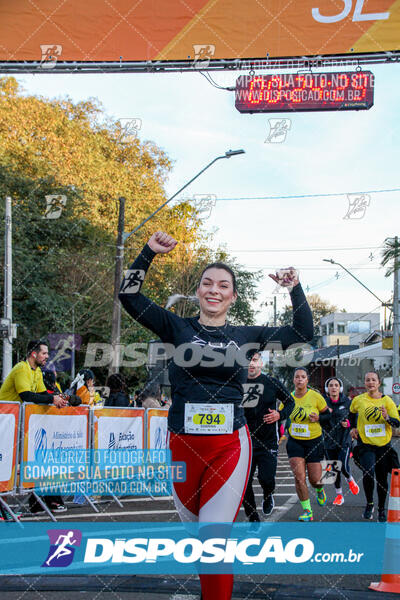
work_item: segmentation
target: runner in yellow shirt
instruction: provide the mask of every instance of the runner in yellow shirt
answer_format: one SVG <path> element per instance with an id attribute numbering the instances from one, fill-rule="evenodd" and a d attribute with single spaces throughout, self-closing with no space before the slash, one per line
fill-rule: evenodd
<path id="1" fill-rule="evenodd" d="M 379 389 L 381 382 L 378 372 L 366 372 L 364 381 L 367 392 L 357 396 L 353 400 L 350 407 L 350 419 L 352 427 L 351 434 L 353 439 L 357 439 L 357 445 L 354 453 L 363 470 L 363 485 L 367 503 L 362 518 L 372 519 L 374 508 L 373 498 L 375 478 L 377 483 L 378 507 L 378 522 L 386 522 L 385 502 L 388 490 L 388 475 L 394 466 L 399 466 L 396 452 L 391 445 L 392 427 L 400 427 L 400 417 L 395 404 L 390 397 L 382 394 Z"/>
<path id="2" fill-rule="evenodd" d="M 318 503 L 323 506 L 327 499 L 323 486 L 320 482 L 322 474 L 321 461 L 324 457 L 324 449 L 322 435 L 321 422 L 330 420 L 330 413 L 325 400 L 317 391 L 306 388 L 309 379 L 307 369 L 300 367 L 295 369 L 293 381 L 296 389 L 292 394 L 295 401 L 295 407 L 289 418 L 291 422 L 288 432 L 287 452 L 291 468 L 295 478 L 296 491 L 304 512 L 299 516 L 299 521 L 313 521 L 313 516 L 306 479 L 306 467 L 310 485 L 316 489 Z"/>

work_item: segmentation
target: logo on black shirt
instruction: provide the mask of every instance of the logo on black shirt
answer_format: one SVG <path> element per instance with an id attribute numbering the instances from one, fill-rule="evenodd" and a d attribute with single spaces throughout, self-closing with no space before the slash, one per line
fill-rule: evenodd
<path id="1" fill-rule="evenodd" d="M 202 346 L 208 346 L 213 348 L 222 349 L 226 349 L 230 347 L 234 347 L 240 350 L 239 346 L 237 344 L 234 340 L 230 340 L 228 343 L 224 342 L 205 341 L 203 339 L 196 335 L 194 335 L 190 343 L 191 343 Z"/>
<path id="2" fill-rule="evenodd" d="M 242 401 L 241 406 L 245 408 L 253 408 L 257 406 L 261 397 L 262 397 L 264 389 L 264 384 L 257 384 L 247 383 L 243 385 L 244 396 Z"/>
<path id="3" fill-rule="evenodd" d="M 121 289 L 121 293 L 130 293 L 134 294 L 138 292 L 144 280 L 145 275 L 145 271 L 140 269 L 131 269 L 126 271 L 124 280 Z"/>

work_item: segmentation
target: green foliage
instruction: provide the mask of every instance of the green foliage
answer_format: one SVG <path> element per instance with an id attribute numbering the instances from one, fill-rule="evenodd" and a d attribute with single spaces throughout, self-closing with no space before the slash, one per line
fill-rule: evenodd
<path id="1" fill-rule="evenodd" d="M 387 238 L 384 243 L 382 255 L 381 265 L 388 267 L 384 276 L 389 277 L 394 273 L 395 267 L 399 268 L 400 258 L 400 244 L 397 236 L 393 238 Z"/>
<path id="2" fill-rule="evenodd" d="M 95 99 L 75 104 L 68 98 L 54 100 L 26 95 L 13 77 L 1 77 L 0 82 L 0 215 L 4 217 L 4 198 L 11 195 L 13 208 L 13 322 L 18 324 L 18 335 L 14 343 L 14 360 L 23 357 L 27 340 L 53 333 L 71 333 L 74 313 L 76 331 L 83 339 L 82 351 L 77 355 L 77 368 L 83 366 L 87 342 L 110 342 L 119 196 L 126 197 L 125 230 L 130 231 L 166 200 L 164 186 L 172 163 L 165 153 L 152 142 L 142 142 L 138 139 L 121 140 L 121 125 L 106 116 L 99 102 Z M 172 293 L 193 294 L 203 267 L 214 260 L 224 260 L 238 271 L 239 300 L 232 311 L 231 320 L 238 323 L 254 323 L 255 314 L 250 304 L 255 300 L 258 275 L 244 271 L 223 250 L 213 254 L 209 248 L 209 235 L 202 229 L 200 216 L 189 202 L 183 202 L 172 207 L 167 206 L 153 219 L 128 240 L 125 250 L 125 267 L 129 265 L 155 230 L 166 230 L 180 242 L 172 254 L 155 260 L 144 291 L 154 301 L 163 306 Z M 121 320 L 121 343 L 147 342 L 153 335 L 123 313 Z M 46 195 L 66 195 L 67 202 L 58 219 L 45 219 Z M 122 369 L 128 377 L 128 384 L 137 386 L 146 376 L 144 369 Z M 99 382 L 105 382 L 107 367 L 94 370 Z M 1 228 L 0 253 L 4 252 L 4 229 Z M 188 312 L 196 310 L 192 305 L 188 305 Z"/>

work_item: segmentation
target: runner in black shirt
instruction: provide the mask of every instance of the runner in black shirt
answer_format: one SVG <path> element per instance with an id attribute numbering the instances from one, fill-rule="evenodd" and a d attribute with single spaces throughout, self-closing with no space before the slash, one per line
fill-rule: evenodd
<path id="1" fill-rule="evenodd" d="M 226 319 L 228 309 L 237 297 L 235 274 L 229 267 L 221 263 L 210 265 L 204 270 L 197 290 L 200 306 L 200 315 L 193 318 L 182 318 L 158 306 L 140 293 L 140 287 L 149 266 L 156 253 L 169 253 L 178 243 L 166 233 L 156 232 L 151 238 L 126 274 L 121 286 L 120 299 L 127 312 L 140 323 L 158 335 L 167 347 L 170 356 L 169 377 L 171 384 L 172 405 L 168 414 L 169 444 L 173 461 L 186 461 L 186 482 L 173 482 L 173 493 L 176 506 L 182 520 L 204 522 L 233 522 L 239 510 L 247 483 L 251 459 L 251 444 L 242 406 L 243 392 L 242 384 L 246 382 L 248 362 L 245 354 L 251 349 L 261 349 L 271 342 L 280 342 L 285 350 L 290 344 L 306 342 L 312 339 L 313 332 L 312 315 L 295 271 L 291 269 L 283 285 L 292 288 L 291 295 L 293 306 L 293 325 L 283 327 L 245 326 L 231 326 Z M 202 600 L 229 600 L 232 594 L 233 576 L 229 574 L 219 575 L 201 574 Z M 278 276 L 270 276 L 277 282 L 282 284 Z"/>
<path id="2" fill-rule="evenodd" d="M 244 398 L 242 404 L 244 408 L 246 420 L 250 431 L 253 449 L 251 470 L 243 502 L 244 508 L 249 521 L 255 522 L 260 520 L 257 510 L 252 484 L 256 467 L 258 467 L 258 478 L 263 491 L 263 500 L 262 511 L 265 516 L 270 515 L 274 507 L 273 492 L 275 488 L 275 479 L 277 464 L 278 445 L 279 439 L 278 424 L 279 420 L 287 418 L 294 408 L 294 400 L 285 387 L 275 378 L 262 374 L 262 359 L 260 353 L 255 352 L 249 365 L 247 382 L 244 386 Z M 277 409 L 277 401 L 283 402 L 284 407 L 280 413 Z"/>
<path id="3" fill-rule="evenodd" d="M 325 453 L 328 460 L 335 461 L 340 461 L 341 465 L 340 469 L 337 473 L 335 481 L 336 496 L 332 504 L 339 506 L 344 503 L 344 498 L 341 483 L 341 473 L 343 474 L 348 483 L 351 493 L 356 496 L 359 492 L 359 487 L 350 472 L 349 460 L 351 445 L 349 411 L 351 402 L 349 398 L 343 394 L 343 382 L 339 379 L 335 377 L 330 377 L 325 383 L 325 399 L 328 407 L 331 413 L 331 417 L 328 427 L 323 430 Z"/>

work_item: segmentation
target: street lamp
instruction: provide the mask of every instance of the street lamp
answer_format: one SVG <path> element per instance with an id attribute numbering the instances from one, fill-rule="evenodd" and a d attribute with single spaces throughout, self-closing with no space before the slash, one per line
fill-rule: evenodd
<path id="1" fill-rule="evenodd" d="M 120 352 L 120 335 L 121 313 L 121 306 L 118 297 L 123 268 L 124 246 L 126 240 L 140 229 L 169 203 L 202 174 L 216 162 L 221 159 L 228 159 L 234 156 L 246 153 L 242 148 L 237 150 L 227 150 L 224 155 L 216 157 L 184 185 L 130 232 L 124 232 L 125 198 L 119 197 L 119 216 L 117 242 L 117 248 L 115 264 L 114 292 L 113 303 L 111 343 L 113 351 L 113 359 L 109 370 L 109 374 L 119 372 Z"/>
<path id="2" fill-rule="evenodd" d="M 391 312 L 393 312 L 393 320 L 394 324 L 393 329 L 393 350 L 392 373 L 392 389 L 394 400 L 397 405 L 400 394 L 398 391 L 399 385 L 399 367 L 400 363 L 399 348 L 399 310 L 398 275 L 397 264 L 395 258 L 394 281 L 394 290 L 393 309 L 391 303 L 385 303 L 373 292 L 347 269 L 342 265 L 332 259 L 322 259 L 326 262 L 340 266 L 377 299 L 378 299 L 382 306 L 388 307 Z"/>
<path id="3" fill-rule="evenodd" d="M 346 268 L 341 264 L 337 262 L 332 259 L 321 259 L 325 262 L 328 262 L 339 266 L 344 270 L 352 277 L 370 293 L 380 302 L 382 306 L 387 306 L 391 311 L 391 305 L 392 304 L 383 302 L 377 295 L 373 292 L 355 276 Z"/>
<path id="4" fill-rule="evenodd" d="M 197 178 L 217 161 L 221 159 L 229 158 L 246 152 L 242 149 L 237 150 L 229 150 L 223 155 L 217 157 L 213 160 L 207 165 L 182 187 L 172 196 L 167 200 L 159 207 L 148 217 L 129 233 L 123 232 L 123 242 L 125 242 L 131 235 L 135 233 L 147 222 L 152 218 L 164 207 L 177 196 Z"/>

